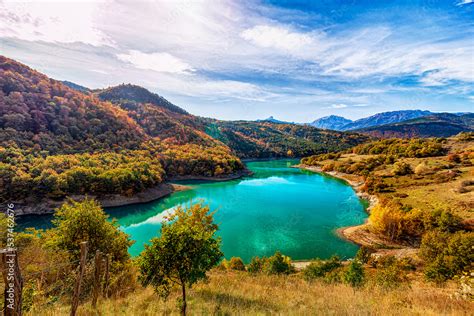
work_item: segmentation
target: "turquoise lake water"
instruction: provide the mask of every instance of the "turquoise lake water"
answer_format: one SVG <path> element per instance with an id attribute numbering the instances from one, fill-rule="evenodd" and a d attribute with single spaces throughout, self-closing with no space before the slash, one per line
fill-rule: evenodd
<path id="1" fill-rule="evenodd" d="M 251 176 L 236 180 L 221 182 L 184 182 L 192 189 L 175 193 L 166 198 L 151 203 L 106 209 L 107 213 L 116 218 L 124 231 L 136 242 L 128 251 L 135 257 L 143 250 L 143 245 L 153 237 L 158 236 L 163 217 L 178 205 L 201 199 L 210 206 L 212 210 L 216 210 L 215 220 L 219 225 L 218 233 L 222 238 L 222 250 L 227 258 L 238 255 L 247 262 L 254 256 L 269 256 L 278 250 L 294 259 L 327 258 L 335 254 L 345 258 L 351 257 L 357 252 L 358 246 L 341 239 L 336 235 L 336 228 L 363 223 L 366 217 L 364 203 L 356 195 L 352 188 L 341 180 L 319 174 L 289 167 L 298 160 L 249 161 L 246 166 L 255 173 Z M 50 226 L 51 216 L 28 216 L 19 220 L 20 229 L 30 226 L 41 228 Z"/>

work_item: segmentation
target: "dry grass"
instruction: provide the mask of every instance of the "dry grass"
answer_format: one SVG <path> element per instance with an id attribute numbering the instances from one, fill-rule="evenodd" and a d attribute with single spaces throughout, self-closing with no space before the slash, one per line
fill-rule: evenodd
<path id="1" fill-rule="evenodd" d="M 474 302 L 452 298 L 453 287 L 440 288 L 424 283 L 412 282 L 410 287 L 406 286 L 395 290 L 385 290 L 375 287 L 366 287 L 357 291 L 346 285 L 336 284 L 326 284 L 318 282 L 307 282 L 297 275 L 283 276 L 252 276 L 244 272 L 228 272 L 212 271 L 208 284 L 202 283 L 194 287 L 189 293 L 188 309 L 191 315 L 265 315 L 269 314 L 290 315 L 447 315 L 469 315 L 474 307 Z M 178 311 L 176 305 L 177 291 L 165 303 L 149 288 L 139 290 L 127 297 L 100 301 L 97 312 L 91 309 L 89 302 L 80 307 L 78 315 L 175 315 Z M 31 311 L 28 315 L 69 315 L 69 306 L 57 304 L 46 309 Z"/>

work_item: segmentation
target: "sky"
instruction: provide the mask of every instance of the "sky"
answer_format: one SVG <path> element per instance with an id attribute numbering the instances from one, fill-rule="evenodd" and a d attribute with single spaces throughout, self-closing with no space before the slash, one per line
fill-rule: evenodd
<path id="1" fill-rule="evenodd" d="M 466 112 L 474 109 L 474 0 L 416 1 L 356 1 L 254 1 L 250 0 L 164 1 L 83 0 L 79 1 L 20 1 L 0 0 L 0 54 L 19 61 L 58 80 L 67 80 L 91 88 L 103 88 L 123 83 L 137 84 L 157 93 L 193 114 L 229 120 L 243 119 L 250 120 L 272 116 L 284 121 L 307 122 L 328 115 L 338 115 L 354 119 L 385 111 L 419 109 L 440 112 Z"/>

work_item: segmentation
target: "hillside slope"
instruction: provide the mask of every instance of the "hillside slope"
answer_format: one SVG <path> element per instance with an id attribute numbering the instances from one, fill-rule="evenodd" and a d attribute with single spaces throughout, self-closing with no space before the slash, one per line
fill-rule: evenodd
<path id="1" fill-rule="evenodd" d="M 331 151 L 337 151 L 344 150 L 368 140 L 368 137 L 360 134 L 343 132 L 321 130 L 311 126 L 264 122 L 242 121 L 223 121 L 208 119 L 206 121 L 206 132 L 213 137 L 221 141 L 233 149 L 239 157 L 248 158 L 282 157 L 293 156 L 299 157 L 315 153 L 325 153 Z"/>
<path id="2" fill-rule="evenodd" d="M 163 181 L 175 177 L 206 177 L 219 178 L 239 175 L 245 167 L 228 147 L 197 129 L 189 127 L 179 133 L 182 124 L 171 119 L 166 121 L 174 127 L 171 131 L 159 127 L 162 120 L 158 117 L 187 116 L 186 112 L 165 102 L 164 106 L 138 105 L 132 110 L 100 99 L 91 93 L 81 93 L 26 66 L 13 60 L 0 56 L 0 183 L 2 187 L 0 194 L 0 204 L 10 201 L 18 205 L 20 214 L 29 205 L 28 212 L 40 212 L 68 196 L 94 195 L 98 197 L 108 195 L 119 195 L 126 198 L 160 185 Z M 158 98 L 146 99 L 155 102 L 163 102 Z M 139 94 L 134 94 L 138 98 L 144 98 Z M 132 89 L 139 92 L 144 90 Z M 146 113 L 145 118 L 140 115 Z"/>

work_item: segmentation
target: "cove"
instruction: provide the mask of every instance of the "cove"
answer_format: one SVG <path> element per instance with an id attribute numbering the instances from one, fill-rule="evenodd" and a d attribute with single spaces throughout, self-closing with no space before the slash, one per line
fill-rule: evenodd
<path id="1" fill-rule="evenodd" d="M 269 256 L 278 250 L 296 260 L 316 258 L 327 258 L 336 254 L 343 258 L 353 257 L 357 250 L 357 246 L 338 237 L 335 230 L 341 227 L 362 224 L 367 216 L 364 203 L 356 195 L 353 189 L 344 181 L 328 176 L 291 167 L 297 160 L 279 160 L 257 161 L 247 162 L 247 167 L 255 174 L 241 179 L 221 182 L 188 181 L 179 183 L 191 186 L 189 190 L 177 192 L 163 199 L 151 203 L 106 209 L 107 213 L 118 220 L 121 227 L 136 242 L 128 249 L 131 255 L 136 256 L 143 250 L 143 246 L 153 237 L 158 236 L 162 219 L 178 205 L 185 205 L 191 201 L 202 200 L 216 211 L 215 220 L 219 225 L 218 235 L 222 237 L 222 250 L 226 258 L 238 256 L 248 263 L 253 256 Z M 51 216 L 22 217 L 19 221 L 20 228 L 31 227 L 44 228 L 50 225 Z"/>

